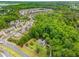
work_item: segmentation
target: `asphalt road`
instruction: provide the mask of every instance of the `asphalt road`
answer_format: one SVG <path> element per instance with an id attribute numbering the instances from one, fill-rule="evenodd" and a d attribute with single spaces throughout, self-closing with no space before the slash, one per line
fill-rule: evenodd
<path id="1" fill-rule="evenodd" d="M 18 53 L 23 57 L 28 57 L 28 55 L 26 55 L 23 51 L 18 48 L 19 47 L 9 42 L 4 40 L 5 39 L 0 39 L 0 42 L 3 42 L 1 43 L 7 47 L 11 48 L 12 49 L 16 52 Z M 9 54 L 5 51 L 3 52 L 4 54 L 9 56 Z"/>
<path id="2" fill-rule="evenodd" d="M 12 57 L 11 53 L 10 55 L 5 49 L 3 52 L 3 54 L 7 57 Z"/>

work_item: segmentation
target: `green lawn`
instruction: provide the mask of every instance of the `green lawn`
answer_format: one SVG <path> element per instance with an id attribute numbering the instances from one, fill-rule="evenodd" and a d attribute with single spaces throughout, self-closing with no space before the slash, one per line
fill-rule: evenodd
<path id="1" fill-rule="evenodd" d="M 42 46 L 38 43 L 36 39 L 32 39 L 26 43 L 26 46 L 30 48 L 31 51 L 34 51 L 34 55 L 35 54 L 38 56 L 42 56 L 40 57 L 44 56 L 42 57 L 47 56 L 47 51 L 46 46 Z M 35 52 L 38 50 L 39 50 L 39 53 Z"/>

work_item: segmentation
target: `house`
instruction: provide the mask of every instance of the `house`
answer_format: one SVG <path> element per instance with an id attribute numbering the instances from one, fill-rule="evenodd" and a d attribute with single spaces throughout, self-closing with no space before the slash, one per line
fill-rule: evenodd
<path id="1" fill-rule="evenodd" d="M 46 44 L 46 41 L 42 39 L 38 39 L 38 41 L 37 42 L 43 46 L 47 45 Z"/>

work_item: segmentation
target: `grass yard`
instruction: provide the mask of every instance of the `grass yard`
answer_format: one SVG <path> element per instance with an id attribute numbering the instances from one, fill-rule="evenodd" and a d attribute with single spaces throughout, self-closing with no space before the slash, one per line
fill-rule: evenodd
<path id="1" fill-rule="evenodd" d="M 47 50 L 45 46 L 41 46 L 37 41 L 36 39 L 32 39 L 28 41 L 25 45 L 26 47 L 30 48 L 31 51 L 34 51 L 34 54 L 38 55 L 36 56 L 41 56 L 42 57 L 47 56 Z M 36 51 L 39 50 L 39 52 Z"/>

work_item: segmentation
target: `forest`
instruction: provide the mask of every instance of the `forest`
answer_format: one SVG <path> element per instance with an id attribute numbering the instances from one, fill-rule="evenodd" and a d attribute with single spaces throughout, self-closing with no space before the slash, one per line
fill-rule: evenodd
<path id="1" fill-rule="evenodd" d="M 78 45 L 79 37 L 79 31 L 77 25 L 78 25 L 77 20 L 78 22 L 78 17 L 76 20 L 75 16 L 72 16 L 75 14 L 69 14 L 69 16 L 65 14 L 55 11 L 54 12 L 48 13 L 43 13 L 36 15 L 35 19 L 36 21 L 36 22 L 31 29 L 28 34 L 27 36 L 27 34 L 21 38 L 19 42 L 17 43 L 20 45 L 22 45 L 28 41 L 29 39 L 34 38 L 38 39 L 39 38 L 44 38 L 42 39 L 46 40 L 47 44 L 51 46 L 52 56 L 79 56 L 78 53 L 79 55 L 78 50 L 79 52 L 78 48 L 79 44 Z M 51 49 L 47 50 L 50 51 L 50 50 Z"/>

